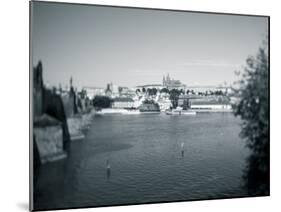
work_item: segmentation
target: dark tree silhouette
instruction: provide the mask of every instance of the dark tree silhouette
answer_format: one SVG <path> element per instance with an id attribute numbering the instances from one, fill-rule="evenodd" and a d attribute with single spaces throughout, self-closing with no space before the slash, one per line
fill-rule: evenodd
<path id="1" fill-rule="evenodd" d="M 118 87 L 118 93 L 121 94 L 123 90 L 123 88 L 122 87 Z"/>
<path id="2" fill-rule="evenodd" d="M 149 95 L 152 96 L 157 94 L 157 89 L 155 88 L 150 88 L 152 89 L 148 88 L 147 90 Z"/>
<path id="3" fill-rule="evenodd" d="M 162 88 L 160 91 L 160 93 L 169 93 L 169 89 L 165 88 Z"/>
<path id="4" fill-rule="evenodd" d="M 154 88 L 152 90 L 153 95 L 156 95 L 158 91 L 156 90 L 158 89 Z"/>
<path id="5" fill-rule="evenodd" d="M 154 100 L 145 99 L 143 102 L 145 104 L 156 104 L 154 101 Z"/>
<path id="6" fill-rule="evenodd" d="M 184 95 L 185 93 L 183 89 L 180 89 L 180 93 Z"/>
<path id="7" fill-rule="evenodd" d="M 247 147 L 250 149 L 251 153 L 247 160 L 247 165 L 244 174 L 245 185 L 250 195 L 269 195 L 269 180 L 269 172 L 270 168 L 269 157 L 270 154 L 269 149 L 269 86 L 268 51 L 267 44 L 265 43 L 260 47 L 256 57 L 248 57 L 246 61 L 246 65 L 242 79 L 239 82 L 239 89 L 233 89 L 239 100 L 233 107 L 235 115 L 241 117 L 242 121 L 241 137 L 245 139 Z"/>
<path id="8" fill-rule="evenodd" d="M 176 89 L 172 89 L 170 92 L 170 99 L 172 103 L 174 109 L 175 108 L 178 106 L 178 100 L 181 93 L 180 91 Z"/>
<path id="9" fill-rule="evenodd" d="M 87 91 L 84 89 L 82 89 L 78 94 L 78 95 L 81 99 L 85 99 L 87 96 Z"/>
<path id="10" fill-rule="evenodd" d="M 99 109 L 102 108 L 109 108 L 111 106 L 112 100 L 112 99 L 106 96 L 95 96 L 95 98 L 93 100 L 93 105 L 94 107 Z"/>

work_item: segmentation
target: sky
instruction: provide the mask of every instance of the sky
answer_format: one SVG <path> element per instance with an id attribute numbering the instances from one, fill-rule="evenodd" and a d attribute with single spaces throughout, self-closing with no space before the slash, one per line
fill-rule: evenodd
<path id="1" fill-rule="evenodd" d="M 266 38 L 268 30 L 268 19 L 263 17 L 214 14 L 155 10 L 82 5 L 65 4 L 61 3 L 32 2 L 31 21 L 32 62 L 34 67 L 41 59 L 43 66 L 43 75 L 44 83 L 54 86 L 60 85 L 64 86 L 68 85 L 71 76 L 75 87 L 90 86 L 105 87 L 107 83 L 130 87 L 138 85 L 162 83 L 163 76 L 169 73 L 170 77 L 179 80 L 188 86 L 219 85 L 225 82 L 229 84 L 238 79 L 233 72 L 242 68 L 248 55 L 255 55 L 264 38 Z"/>

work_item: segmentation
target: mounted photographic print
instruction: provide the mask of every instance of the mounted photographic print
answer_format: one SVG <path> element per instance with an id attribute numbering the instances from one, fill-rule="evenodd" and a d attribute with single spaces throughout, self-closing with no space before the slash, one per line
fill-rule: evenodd
<path id="1" fill-rule="evenodd" d="M 214 13 L 160 9 L 139 8 L 37 1 L 30 1 L 30 210 L 48 210 L 186 201 L 263 196 L 270 196 L 269 107 L 269 16 Z"/>

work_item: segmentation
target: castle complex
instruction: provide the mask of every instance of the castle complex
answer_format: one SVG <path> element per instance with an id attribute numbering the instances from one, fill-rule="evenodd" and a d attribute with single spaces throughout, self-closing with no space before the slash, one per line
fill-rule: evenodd
<path id="1" fill-rule="evenodd" d="M 181 80 L 175 80 L 171 78 L 170 77 L 168 73 L 166 77 L 164 75 L 163 78 L 163 86 L 169 88 L 167 89 L 171 89 L 175 88 L 176 89 L 183 88 L 186 86 L 179 81 Z"/>

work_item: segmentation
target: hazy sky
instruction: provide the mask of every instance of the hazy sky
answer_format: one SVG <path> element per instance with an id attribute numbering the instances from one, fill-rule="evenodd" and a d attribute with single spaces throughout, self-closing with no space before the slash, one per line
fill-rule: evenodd
<path id="1" fill-rule="evenodd" d="M 267 34 L 267 18 L 259 17 L 225 15 L 164 11 L 106 7 L 37 2 L 33 2 L 32 46 L 33 56 L 33 65 L 37 64 L 38 60 L 42 60 L 44 82 L 53 85 L 67 85 L 72 75 L 74 86 L 100 86 L 105 87 L 106 83 L 111 82 L 118 85 L 131 86 L 162 82 L 163 75 L 169 73 L 172 78 L 178 79 L 188 85 L 218 85 L 225 81 L 229 83 L 235 79 L 234 71 L 240 68 L 245 62 L 246 56 L 256 54 L 260 44 Z"/>

